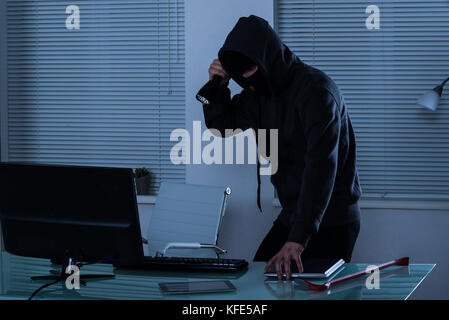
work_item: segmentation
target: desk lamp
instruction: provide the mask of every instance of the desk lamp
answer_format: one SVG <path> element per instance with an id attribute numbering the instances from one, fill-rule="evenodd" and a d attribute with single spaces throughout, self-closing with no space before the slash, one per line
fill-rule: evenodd
<path id="1" fill-rule="evenodd" d="M 437 109 L 442 93 L 444 85 L 449 81 L 449 77 L 442 82 L 443 83 L 430 90 L 425 93 L 417 100 L 417 104 L 421 106 L 429 109 L 433 111 Z"/>

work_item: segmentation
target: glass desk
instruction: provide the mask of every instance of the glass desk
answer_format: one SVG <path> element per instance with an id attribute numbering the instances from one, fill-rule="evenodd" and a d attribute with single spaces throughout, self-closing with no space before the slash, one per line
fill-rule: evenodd
<path id="1" fill-rule="evenodd" d="M 35 300 L 44 299 L 155 299 L 178 299 L 239 300 L 302 299 L 392 299 L 400 300 L 407 299 L 417 287 L 434 268 L 435 264 L 412 264 L 408 267 L 391 267 L 380 271 L 380 289 L 368 289 L 365 284 L 368 275 L 363 277 L 338 284 L 326 291 L 309 291 L 302 280 L 288 281 L 279 281 L 275 279 L 268 279 L 262 274 L 266 263 L 258 262 L 251 262 L 247 270 L 236 274 L 184 272 L 142 271 L 123 269 L 116 269 L 111 265 L 103 264 L 83 266 L 80 270 L 80 274 L 116 274 L 114 279 L 89 280 L 85 286 L 81 285 L 79 290 L 71 290 L 67 289 L 64 282 L 45 288 L 34 297 Z M 38 288 L 49 281 L 31 281 L 30 276 L 48 275 L 50 269 L 58 270 L 59 266 L 51 264 L 49 260 L 21 257 L 2 252 L 0 264 L 0 299 L 26 299 Z M 203 280 L 230 280 L 236 288 L 235 292 L 196 294 L 163 294 L 157 283 L 164 282 L 197 281 Z M 365 269 L 369 265 L 351 263 L 344 265 L 336 277 Z M 324 280 L 316 280 L 317 284 Z"/>

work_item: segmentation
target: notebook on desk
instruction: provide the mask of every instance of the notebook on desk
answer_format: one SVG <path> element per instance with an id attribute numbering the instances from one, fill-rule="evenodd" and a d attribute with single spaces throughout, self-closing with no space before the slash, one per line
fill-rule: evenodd
<path id="1" fill-rule="evenodd" d="M 215 250 L 203 248 L 193 248 L 195 243 L 199 244 L 212 246 L 217 244 L 218 237 L 221 221 L 225 212 L 226 198 L 230 194 L 230 189 L 224 187 L 206 186 L 163 182 L 160 187 L 154 210 L 149 222 L 148 235 L 148 255 L 154 257 L 162 255 L 165 257 L 185 257 L 208 258 L 217 258 Z M 167 248 L 170 243 L 178 244 L 177 248 L 171 249 Z M 178 246 L 183 243 L 187 246 L 193 249 L 184 248 L 180 249 Z"/>
<path id="2" fill-rule="evenodd" d="M 298 269 L 296 265 L 296 262 L 292 261 L 290 266 L 291 274 L 291 278 L 328 278 L 338 273 L 344 269 L 340 268 L 346 263 L 343 259 L 308 259 L 302 261 L 303 272 L 298 274 Z M 265 273 L 265 276 L 270 277 L 277 277 L 276 266 L 272 265 L 267 273 Z M 284 278 L 286 276 L 284 272 L 283 274 Z"/>

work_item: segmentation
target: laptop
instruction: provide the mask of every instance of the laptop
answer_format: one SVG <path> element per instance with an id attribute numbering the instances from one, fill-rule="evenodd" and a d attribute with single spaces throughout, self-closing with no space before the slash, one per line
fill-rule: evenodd
<path id="1" fill-rule="evenodd" d="M 291 274 L 291 278 L 314 278 L 323 279 L 328 278 L 333 275 L 335 275 L 344 269 L 342 267 L 346 262 L 342 259 L 307 259 L 302 261 L 303 271 L 302 273 L 299 273 L 295 261 L 292 261 L 290 266 Z M 267 277 L 277 277 L 276 269 L 276 265 L 272 265 L 269 271 L 264 275 Z M 282 276 L 286 277 L 285 272 Z"/>

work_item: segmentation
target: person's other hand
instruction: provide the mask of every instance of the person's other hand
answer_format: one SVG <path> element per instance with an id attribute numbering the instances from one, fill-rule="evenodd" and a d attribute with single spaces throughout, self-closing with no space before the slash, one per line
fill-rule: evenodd
<path id="1" fill-rule="evenodd" d="M 223 80 L 220 85 L 224 85 L 228 83 L 230 79 L 230 76 L 226 73 L 218 59 L 214 59 L 208 70 L 209 74 L 209 80 L 213 80 L 211 79 L 215 76 L 213 75 L 218 75 L 222 77 L 224 79 Z"/>
<path id="2" fill-rule="evenodd" d="M 299 273 L 303 272 L 302 262 L 300 256 L 304 249 L 302 245 L 298 243 L 294 242 L 286 242 L 279 252 L 269 260 L 265 268 L 264 273 L 268 272 L 271 267 L 274 263 L 276 267 L 276 271 L 278 279 L 282 279 L 282 270 L 284 270 L 288 280 L 291 276 L 290 267 L 290 263 L 293 259 L 296 263 Z"/>

